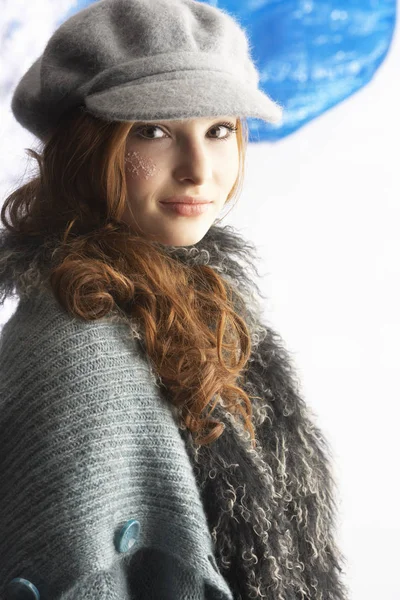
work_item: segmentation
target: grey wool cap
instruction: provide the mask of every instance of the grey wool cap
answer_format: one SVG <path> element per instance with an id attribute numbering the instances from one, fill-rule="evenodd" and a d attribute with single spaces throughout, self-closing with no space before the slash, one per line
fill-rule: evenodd
<path id="1" fill-rule="evenodd" d="M 18 83 L 14 91 L 11 104 L 13 115 L 22 126 L 43 140 L 53 131 L 64 114 L 76 107 L 83 106 L 92 114 L 108 121 L 165 120 L 227 115 L 258 118 L 271 123 L 280 124 L 283 112 L 282 107 L 258 88 L 259 74 L 251 56 L 251 45 L 246 32 L 232 15 L 206 3 L 193 0 L 99 0 L 73 15 L 58 27 L 48 41 L 42 55 L 34 62 Z"/>

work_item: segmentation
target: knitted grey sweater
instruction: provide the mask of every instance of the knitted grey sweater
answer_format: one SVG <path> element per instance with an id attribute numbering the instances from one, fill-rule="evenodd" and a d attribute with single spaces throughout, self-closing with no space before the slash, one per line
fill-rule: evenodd
<path id="1" fill-rule="evenodd" d="M 220 589 L 224 599 L 233 598 L 213 559 L 213 545 L 193 472 L 170 404 L 164 400 L 136 340 L 131 340 L 125 325 L 105 321 L 83 322 L 64 313 L 51 294 L 47 292 L 21 304 L 2 330 L 0 356 L 1 388 L 0 438 L 1 442 L 0 471 L 1 490 L 0 509 L 0 598 L 15 597 L 6 588 L 14 578 L 23 578 L 40 590 L 40 600 L 71 599 L 115 600 L 148 598 L 196 600 L 219 597 L 214 593 Z M 123 528 L 131 518 L 139 522 L 121 551 Z M 10 587 L 30 588 L 27 583 L 15 582 Z M 211 591 L 205 596 L 207 585 Z"/>
<path id="2" fill-rule="evenodd" d="M 26 242 L 0 231 L 0 304 L 17 290 L 20 299 L 15 313 L 2 329 L 0 339 L 0 600 L 20 598 L 36 600 L 249 600 L 256 597 L 271 600 L 348 600 L 348 593 L 340 575 L 346 560 L 335 543 L 336 500 L 329 445 L 313 414 L 301 396 L 290 356 L 277 333 L 263 322 L 255 277 L 256 248 L 230 227 L 212 226 L 202 240 L 193 247 L 171 247 L 167 249 L 173 259 L 195 265 L 208 264 L 235 286 L 245 301 L 245 318 L 251 334 L 252 350 L 244 389 L 251 397 L 257 445 L 252 449 L 248 434 L 218 403 L 212 415 L 225 425 L 224 433 L 211 445 L 197 449 L 166 396 L 148 361 L 140 329 L 112 317 L 86 322 L 66 314 L 53 296 L 46 275 L 52 250 L 37 241 Z"/>

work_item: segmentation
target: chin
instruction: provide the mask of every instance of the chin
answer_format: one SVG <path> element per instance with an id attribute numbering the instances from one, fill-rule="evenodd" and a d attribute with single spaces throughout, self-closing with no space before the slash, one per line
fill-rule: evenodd
<path id="1" fill-rule="evenodd" d="M 188 231 L 186 235 L 166 235 L 161 242 L 165 245 L 172 246 L 181 247 L 194 245 L 201 241 L 207 233 L 208 229 L 189 235 Z"/>

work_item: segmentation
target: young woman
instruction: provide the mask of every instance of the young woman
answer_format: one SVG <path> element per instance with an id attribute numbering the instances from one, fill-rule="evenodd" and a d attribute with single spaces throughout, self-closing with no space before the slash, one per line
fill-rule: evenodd
<path id="1" fill-rule="evenodd" d="M 0 332 L 0 597 L 51 600 L 194 600 L 267 598 L 273 600 L 344 600 L 348 595 L 340 576 L 344 558 L 335 543 L 335 501 L 328 445 L 300 394 L 289 356 L 276 331 L 260 322 L 261 303 L 255 279 L 255 247 L 231 228 L 217 226 L 219 213 L 240 191 L 247 140 L 246 116 L 277 122 L 282 109 L 258 88 L 259 77 L 250 55 L 246 34 L 228 13 L 194 0 L 101 0 L 74 15 L 59 27 L 14 91 L 12 109 L 17 121 L 42 141 L 42 152 L 28 151 L 38 162 L 40 173 L 7 197 L 1 212 L 0 278 L 2 301 L 15 293 L 20 298 L 15 312 Z"/>

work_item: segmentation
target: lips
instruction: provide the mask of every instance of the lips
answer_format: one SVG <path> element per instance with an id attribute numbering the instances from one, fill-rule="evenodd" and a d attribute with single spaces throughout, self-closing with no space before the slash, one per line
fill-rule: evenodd
<path id="1" fill-rule="evenodd" d="M 175 197 L 170 197 L 165 199 L 159 202 L 164 203 L 172 203 L 193 204 L 207 204 L 211 203 L 211 201 L 207 199 L 202 197 L 180 196 L 173 196 Z"/>

